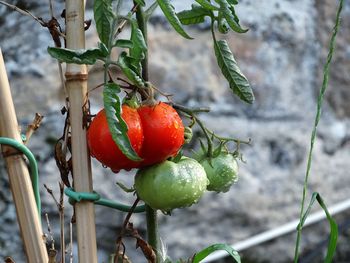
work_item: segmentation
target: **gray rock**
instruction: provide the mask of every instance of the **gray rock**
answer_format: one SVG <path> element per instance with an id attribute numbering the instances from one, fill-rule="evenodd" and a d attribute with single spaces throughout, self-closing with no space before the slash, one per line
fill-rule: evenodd
<path id="1" fill-rule="evenodd" d="M 342 14 L 341 25 L 335 53 L 330 75 L 329 90 L 326 96 L 327 100 L 338 118 L 343 119 L 350 116 L 350 109 L 348 101 L 349 101 L 350 95 L 348 87 L 349 79 L 350 78 L 348 73 L 350 68 L 349 49 L 349 43 L 350 39 L 349 35 L 350 21 L 350 4 L 346 1 L 344 4 L 344 9 Z M 336 9 L 336 2 L 325 0 L 321 1 L 316 1 L 316 7 L 319 15 L 317 18 L 317 22 L 320 26 L 316 28 L 316 33 L 320 42 L 324 48 L 323 47 L 321 55 L 319 58 L 319 65 L 322 65 L 326 61 L 327 49 L 330 37 L 329 33 L 334 25 Z M 322 75 L 321 66 L 318 71 L 318 78 L 317 87 L 321 86 Z"/>

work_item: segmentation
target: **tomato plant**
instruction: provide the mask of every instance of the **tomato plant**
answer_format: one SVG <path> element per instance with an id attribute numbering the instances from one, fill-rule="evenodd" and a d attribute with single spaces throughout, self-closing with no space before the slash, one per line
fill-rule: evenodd
<path id="1" fill-rule="evenodd" d="M 124 154 L 120 150 L 113 140 L 110 130 L 109 131 L 105 110 L 101 110 L 92 121 L 88 131 L 88 143 L 91 155 L 101 162 L 104 165 L 111 168 L 116 173 L 123 169 L 129 170 L 133 168 L 143 167 L 161 162 L 176 155 L 184 142 L 184 127 L 181 119 L 175 109 L 169 105 L 162 102 L 152 105 L 145 105 L 135 109 L 124 104 L 122 107 L 122 112 L 121 116 L 128 128 L 127 135 L 135 152 L 142 158 L 142 161 L 135 161 L 131 160 Z"/>
<path id="2" fill-rule="evenodd" d="M 238 1 L 225 0 L 209 1 L 195 0 L 190 9 L 177 12 L 169 0 L 157 0 L 151 5 L 142 0 L 130 1 L 132 7 L 126 16 L 121 14 L 123 1 L 94 0 L 94 17 L 100 42 L 97 47 L 86 50 L 75 50 L 49 47 L 48 52 L 62 62 L 80 64 L 95 64 L 99 59 L 104 65 L 103 94 L 104 109 L 93 119 L 88 132 L 88 142 L 91 154 L 106 166 L 117 172 L 121 169 L 138 168 L 134 185 L 138 197 L 135 202 L 135 207 L 140 198 L 146 203 L 146 214 L 149 237 L 149 243 L 155 251 L 160 251 L 157 247 L 156 209 L 168 212 L 175 208 L 185 207 L 197 202 L 205 191 L 210 180 L 209 190 L 226 191 L 236 178 L 237 162 L 231 155 L 214 154 L 213 147 L 214 140 L 218 138 L 221 146 L 232 140 L 237 144 L 237 152 L 240 141 L 228 138 L 223 139 L 208 130 L 198 117 L 197 113 L 210 111 L 205 107 L 196 109 L 176 104 L 149 81 L 148 68 L 147 23 L 154 10 L 159 7 L 170 24 L 183 38 L 192 39 L 183 26 L 203 23 L 209 20 L 215 57 L 222 73 L 227 80 L 229 89 L 242 100 L 250 104 L 254 102 L 254 95 L 246 77 L 241 72 L 226 40 L 217 39 L 216 31 L 227 34 L 230 30 L 243 34 L 247 29 L 242 28 L 235 10 Z M 209 162 L 209 168 L 203 160 L 203 166 L 194 159 L 182 157 L 179 152 L 185 142 L 189 142 L 193 134 L 191 129 L 197 123 L 207 139 L 207 149 L 203 158 Z M 122 104 L 122 99 L 120 95 L 123 90 L 128 98 L 136 97 L 142 105 L 132 109 Z M 119 36 L 125 25 L 130 26 L 130 37 L 126 39 Z M 119 68 L 122 76 L 114 80 L 111 65 Z M 190 121 L 186 129 L 176 110 L 180 111 Z M 162 102 L 154 103 L 155 93 L 168 99 L 167 103 Z M 156 261 L 149 258 L 149 253 L 144 254 L 150 262 L 160 262 L 159 256 Z M 221 176 L 223 180 L 217 180 L 216 176 Z M 116 59 L 111 53 L 119 54 Z M 129 227 L 126 222 L 123 227 Z M 120 252 L 118 245 L 117 254 Z"/>
<path id="3" fill-rule="evenodd" d="M 205 172 L 202 166 L 195 160 L 190 158 L 183 157 L 176 163 L 171 161 L 167 161 L 139 170 L 135 177 L 135 189 L 138 195 L 146 204 L 155 209 L 159 209 L 165 212 L 169 212 L 173 209 L 190 206 L 198 201 L 205 191 L 208 183 L 208 180 Z"/>

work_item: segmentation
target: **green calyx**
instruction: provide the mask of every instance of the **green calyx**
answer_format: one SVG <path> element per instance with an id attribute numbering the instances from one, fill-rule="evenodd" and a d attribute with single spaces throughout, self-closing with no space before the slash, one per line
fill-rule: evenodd
<path id="1" fill-rule="evenodd" d="M 134 109 L 136 109 L 140 107 L 140 102 L 136 94 L 134 94 L 130 97 L 125 99 L 123 103 L 124 104 L 125 104 Z"/>

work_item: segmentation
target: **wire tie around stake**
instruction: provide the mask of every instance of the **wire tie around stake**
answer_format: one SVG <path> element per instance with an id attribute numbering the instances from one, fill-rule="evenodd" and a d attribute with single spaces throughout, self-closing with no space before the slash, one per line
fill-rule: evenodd
<path id="1" fill-rule="evenodd" d="M 128 212 L 130 211 L 132 207 L 128 205 L 127 205 L 117 202 L 103 198 L 101 198 L 100 194 L 94 191 L 92 192 L 77 192 L 72 188 L 67 188 L 65 189 L 65 193 L 69 198 L 69 203 L 72 205 L 77 202 L 86 201 L 91 201 L 95 203 L 97 205 L 99 205 L 115 209 L 124 212 Z M 145 205 L 140 205 L 135 208 L 133 212 L 136 213 L 141 213 L 145 211 Z"/>
<path id="2" fill-rule="evenodd" d="M 0 144 L 10 146 L 16 149 L 14 153 L 14 150 L 5 153 L 4 157 L 6 158 L 6 157 L 22 153 L 26 156 L 29 162 L 31 180 L 33 189 L 38 212 L 40 219 L 41 213 L 41 205 L 39 188 L 38 183 L 38 167 L 37 162 L 33 154 L 26 146 L 14 139 L 5 137 L 0 137 Z M 22 135 L 22 139 L 25 138 Z M 16 152 L 19 151 L 19 153 Z"/>
<path id="3" fill-rule="evenodd" d="M 70 73 L 69 72 L 65 73 L 66 82 L 67 81 L 84 81 L 88 79 L 88 74 L 84 73 Z"/>
<path id="4" fill-rule="evenodd" d="M 24 153 L 13 146 L 11 147 L 13 148 L 10 148 L 2 152 L 3 158 L 5 158 L 18 155 L 23 155 Z M 25 134 L 20 134 L 22 142 L 25 143 L 27 139 Z M 8 139 L 12 139 L 10 138 L 5 138 Z M 5 142 L 4 144 L 6 144 Z"/>
<path id="5" fill-rule="evenodd" d="M 100 195 L 96 192 L 95 191 L 91 192 L 75 192 L 73 188 L 65 188 L 64 192 L 69 198 L 69 203 L 73 205 L 75 204 L 73 203 L 84 201 L 90 201 L 94 202 L 100 199 Z"/>
<path id="6" fill-rule="evenodd" d="M 20 151 L 13 148 L 10 148 L 2 152 L 3 158 L 6 158 L 19 155 L 23 155 L 23 152 Z"/>

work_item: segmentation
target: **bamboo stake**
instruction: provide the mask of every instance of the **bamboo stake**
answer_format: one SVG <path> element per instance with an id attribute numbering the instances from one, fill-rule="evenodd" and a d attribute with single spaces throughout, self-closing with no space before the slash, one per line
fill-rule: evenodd
<path id="1" fill-rule="evenodd" d="M 33 263 L 41 262 L 46 263 L 48 262 L 48 257 L 43 237 L 43 233 L 38 213 L 28 169 L 21 155 L 13 155 L 5 158 L 7 168 L 9 176 L 10 185 L 15 205 L 20 229 L 28 262 Z M 22 141 L 16 116 L 7 75 L 1 50 L 0 48 L 0 135 L 6 137 L 13 138 L 20 142 Z M 2 145 L 2 150 L 4 154 L 13 153 L 13 149 Z"/>
<path id="2" fill-rule="evenodd" d="M 66 86 L 69 98 L 70 112 L 70 121 L 72 136 L 72 155 L 73 163 L 74 185 L 75 190 L 81 192 L 93 192 L 92 182 L 91 167 L 90 159 L 87 147 L 86 132 L 83 122 L 84 107 L 87 107 L 87 69 L 85 65 L 67 64 L 66 77 Z M 77 227 L 78 251 L 79 262 L 83 263 L 90 262 L 92 263 L 97 262 L 96 233 L 95 228 L 95 212 L 93 202 L 80 202 L 75 204 L 75 211 Z M 84 10 L 85 5 L 83 0 L 66 0 L 66 44 L 68 49 L 85 49 L 84 17 Z"/>

